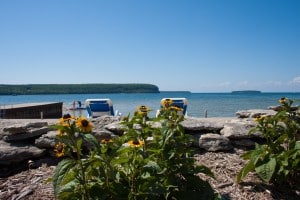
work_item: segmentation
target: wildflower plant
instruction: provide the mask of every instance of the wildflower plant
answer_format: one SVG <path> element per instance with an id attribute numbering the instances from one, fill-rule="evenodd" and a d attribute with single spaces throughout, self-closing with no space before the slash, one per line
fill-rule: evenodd
<path id="1" fill-rule="evenodd" d="M 291 99 L 285 98 L 279 99 L 280 107 L 280 111 L 273 116 L 259 116 L 255 119 L 257 122 L 257 126 L 249 132 L 251 133 L 256 132 L 261 132 L 265 140 L 265 144 L 256 144 L 255 149 L 246 152 L 242 157 L 248 161 L 244 167 L 242 168 L 237 177 L 237 181 L 239 182 L 251 171 L 255 171 L 263 181 L 279 184 L 287 183 L 292 186 L 300 176 L 300 123 L 300 116 L 299 111 L 292 106 L 293 102 Z"/>
<path id="2" fill-rule="evenodd" d="M 55 195 L 57 199 L 181 199 L 185 198 L 190 199 L 217 199 L 218 197 L 208 182 L 201 179 L 197 173 L 203 173 L 213 178 L 214 176 L 211 171 L 205 166 L 195 164 L 195 160 L 192 156 L 192 149 L 191 144 L 193 140 L 192 136 L 186 135 L 180 123 L 183 119 L 183 116 L 177 114 L 177 110 L 170 107 L 164 107 L 160 115 L 156 118 L 150 119 L 147 114 L 151 111 L 147 106 L 139 106 L 132 117 L 129 115 L 124 118 L 121 123 L 124 128 L 124 135 L 110 139 L 98 141 L 91 133 L 91 129 L 92 125 L 86 119 L 82 118 L 75 119 L 70 117 L 63 119 L 55 126 L 59 131 L 57 136 L 59 148 L 55 150 L 61 154 L 64 153 L 65 157 L 57 166 L 53 179 Z"/>

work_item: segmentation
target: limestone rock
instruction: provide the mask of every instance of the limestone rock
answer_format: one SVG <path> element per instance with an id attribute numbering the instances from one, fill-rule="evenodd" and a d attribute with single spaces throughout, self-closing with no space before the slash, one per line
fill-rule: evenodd
<path id="1" fill-rule="evenodd" d="M 119 123 L 121 122 L 113 122 L 113 123 L 105 125 L 104 128 L 112 132 L 117 135 L 122 135 L 124 133 L 123 128 L 124 130 L 124 126 L 121 124 Z"/>
<path id="2" fill-rule="evenodd" d="M 227 123 L 223 126 L 225 127 L 220 131 L 221 135 L 222 135 L 230 139 L 245 139 L 258 138 L 262 138 L 262 134 L 258 132 L 255 132 L 251 134 L 248 132 L 256 126 L 256 122 L 254 120 L 250 119 L 235 119 L 237 120 L 233 120 L 229 123 Z"/>
<path id="3" fill-rule="evenodd" d="M 117 136 L 115 135 L 111 132 L 107 130 L 103 129 L 103 130 L 97 132 L 93 132 L 93 134 L 98 141 L 104 140 L 108 140 L 113 138 Z"/>
<path id="4" fill-rule="evenodd" d="M 44 121 L 39 121 L 41 122 L 30 122 L 25 125 L 25 127 L 30 128 L 41 128 L 47 126 L 48 126 L 48 122 Z"/>
<path id="5" fill-rule="evenodd" d="M 7 126 L 9 127 L 4 127 L 3 130 L 5 132 L 7 132 L 7 134 L 18 134 L 23 133 L 27 131 L 27 127 L 25 125 L 19 124 L 14 124 L 16 125 Z"/>
<path id="6" fill-rule="evenodd" d="M 45 150 L 40 149 L 34 146 L 28 144 L 16 143 L 7 143 L 3 141 L 0 141 L 0 164 L 5 165 L 9 165 L 13 163 L 17 163 L 28 159 L 31 159 L 43 156 L 45 152 Z"/>
<path id="7" fill-rule="evenodd" d="M 186 133 L 193 133 L 198 132 L 196 133 L 203 132 L 207 132 L 205 133 L 212 132 L 216 133 L 219 132 L 224 126 L 224 124 L 229 122 L 232 118 L 228 117 L 220 118 L 216 117 L 212 118 L 202 118 L 186 117 L 183 122 L 181 122 L 182 125 L 185 130 Z"/>
<path id="8" fill-rule="evenodd" d="M 115 122 L 119 122 L 120 120 L 120 116 L 115 116 L 103 115 L 105 116 L 101 116 L 96 118 L 91 119 L 91 121 L 95 129 L 99 129 L 103 128 L 107 125 Z"/>
<path id="9" fill-rule="evenodd" d="M 43 135 L 37 139 L 35 141 L 35 146 L 37 146 L 39 148 L 51 148 L 51 149 L 55 147 L 55 140 L 57 133 L 57 131 L 49 131 L 48 133 Z"/>
<path id="10" fill-rule="evenodd" d="M 255 147 L 255 142 L 253 140 L 249 139 L 239 139 L 237 140 L 231 140 L 231 142 L 234 146 L 238 147 L 247 148 L 251 148 Z"/>
<path id="11" fill-rule="evenodd" d="M 3 137 L 3 140 L 6 141 L 16 141 L 29 139 L 40 136 L 47 133 L 47 132 L 51 130 L 49 127 L 43 127 L 41 128 L 35 128 L 27 130 L 25 131 L 27 132 L 16 134 L 9 134 Z"/>
<path id="12" fill-rule="evenodd" d="M 251 109 L 249 110 L 244 110 L 238 111 L 236 112 L 236 116 L 239 118 L 254 118 L 260 116 L 264 116 L 275 115 L 277 112 L 273 110 L 256 109 Z"/>
<path id="13" fill-rule="evenodd" d="M 198 144 L 201 149 L 205 149 L 205 150 L 214 152 L 217 151 L 227 151 L 232 149 L 233 148 L 231 144 L 229 139 L 225 137 L 218 134 L 208 133 L 206 134 L 202 134 L 199 139 L 199 143 Z"/>

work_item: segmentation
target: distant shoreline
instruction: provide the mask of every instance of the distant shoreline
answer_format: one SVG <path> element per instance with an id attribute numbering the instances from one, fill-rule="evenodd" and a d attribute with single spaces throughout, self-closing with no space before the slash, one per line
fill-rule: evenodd
<path id="1" fill-rule="evenodd" d="M 134 84 L 103 84 L 98 84 L 38 84 L 16 85 L 10 85 L 0 84 L 0 95 L 31 95 L 54 94 L 89 94 L 110 93 L 159 93 L 159 89 L 156 85 L 150 84 L 144 84 L 140 83 Z"/>
<path id="2" fill-rule="evenodd" d="M 263 92 L 256 90 L 241 90 L 239 91 L 233 91 L 230 93 L 235 94 L 260 94 Z"/>

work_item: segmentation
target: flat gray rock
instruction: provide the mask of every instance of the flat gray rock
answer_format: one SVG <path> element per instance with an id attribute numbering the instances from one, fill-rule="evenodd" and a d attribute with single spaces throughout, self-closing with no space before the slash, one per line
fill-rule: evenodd
<path id="1" fill-rule="evenodd" d="M 11 144 L 13 143 L 7 143 L 3 141 L 0 141 L 0 164 L 7 165 L 9 165 L 13 163 L 16 163 L 24 161 L 24 160 L 36 158 L 43 156 L 45 154 L 45 150 L 43 150 L 31 145 L 19 143 Z"/>
<path id="2" fill-rule="evenodd" d="M 208 133 L 206 134 L 202 134 L 199 139 L 198 142 L 199 148 L 204 149 L 207 151 L 215 152 L 216 151 L 227 151 L 232 149 L 233 148 L 229 139 L 225 137 L 218 134 Z"/>
<path id="3" fill-rule="evenodd" d="M 236 116 L 239 118 L 255 118 L 261 116 L 268 116 L 272 115 L 271 116 L 276 114 L 277 112 L 273 110 L 257 109 L 252 109 L 248 110 L 241 110 L 236 112 Z"/>
<path id="4" fill-rule="evenodd" d="M 220 131 L 221 135 L 230 139 L 245 139 L 258 138 L 262 138 L 262 134 L 258 132 L 255 132 L 251 134 L 249 134 L 249 131 L 255 127 L 257 123 L 252 119 L 235 119 L 230 122 L 225 124 L 223 129 Z"/>
<path id="5" fill-rule="evenodd" d="M 230 117 L 220 117 L 204 118 L 186 117 L 183 122 L 181 122 L 182 125 L 186 133 L 191 133 L 212 132 L 216 133 L 223 129 L 224 125 L 229 122 L 234 118 Z"/>
<path id="6" fill-rule="evenodd" d="M 54 148 L 55 147 L 57 131 L 49 131 L 48 133 L 43 135 L 37 139 L 35 141 L 35 146 L 37 146 L 39 148 L 48 148 L 46 149 L 50 148 Z"/>
<path id="7" fill-rule="evenodd" d="M 31 128 L 26 130 L 25 132 L 16 134 L 6 134 L 3 138 L 4 141 L 17 141 L 29 139 L 37 137 L 47 133 L 47 132 L 51 130 L 49 127 L 43 127 L 41 128 Z"/>

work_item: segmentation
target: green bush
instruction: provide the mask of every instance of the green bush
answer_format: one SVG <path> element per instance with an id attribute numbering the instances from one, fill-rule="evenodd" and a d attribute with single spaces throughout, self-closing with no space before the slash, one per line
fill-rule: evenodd
<path id="1" fill-rule="evenodd" d="M 250 133 L 259 131 L 262 134 L 266 141 L 266 143 L 261 145 L 256 144 L 255 149 L 253 149 L 241 156 L 248 161 L 244 167 L 242 168 L 237 177 L 237 181 L 239 182 L 251 171 L 255 171 L 263 181 L 279 184 L 288 183 L 291 187 L 300 177 L 300 124 L 300 117 L 299 110 L 292 106 L 293 102 L 292 100 L 286 98 L 282 98 L 278 101 L 281 104 L 280 109 L 275 116 L 260 116 L 256 118 L 257 124 L 256 128 L 250 131 Z"/>
<path id="2" fill-rule="evenodd" d="M 185 134 L 180 123 L 183 119 L 183 116 L 177 114 L 179 108 L 169 107 L 163 108 L 161 113 L 157 118 L 149 119 L 148 116 L 149 109 L 145 106 L 140 106 L 133 117 L 128 116 L 121 122 L 124 129 L 124 134 L 111 140 L 97 141 L 91 133 L 91 125 L 89 121 L 83 118 L 75 119 L 70 116 L 63 117 L 55 128 L 59 130 L 57 138 L 58 142 L 56 146 L 56 150 L 57 156 L 64 156 L 63 160 L 58 164 L 53 177 L 54 192 L 57 199 L 175 199 L 218 199 L 218 195 L 216 195 L 210 184 L 199 177 L 197 173 L 203 173 L 211 177 L 215 177 L 207 167 L 195 164 L 195 160 L 192 156 L 192 149 L 190 145 L 193 141 L 192 137 Z M 90 147 L 88 151 L 84 151 L 84 146 Z"/>

